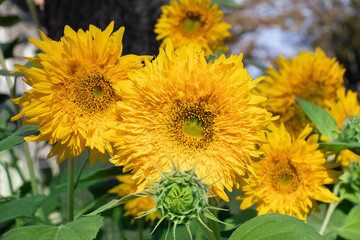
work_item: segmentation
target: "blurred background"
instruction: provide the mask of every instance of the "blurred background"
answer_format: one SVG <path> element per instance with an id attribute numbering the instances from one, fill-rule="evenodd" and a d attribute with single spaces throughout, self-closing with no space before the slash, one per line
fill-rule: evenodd
<path id="1" fill-rule="evenodd" d="M 223 20 L 231 24 L 231 36 L 226 42 L 230 49 L 227 55 L 244 53 L 245 66 L 253 77 L 261 76 L 270 63 L 280 55 L 288 58 L 297 56 L 299 51 L 312 51 L 317 47 L 322 48 L 328 56 L 337 58 L 340 63 L 346 68 L 345 79 L 345 86 L 355 91 L 360 91 L 360 0 L 214 0 L 225 13 Z M 124 47 L 123 54 L 138 54 L 157 55 L 160 41 L 155 41 L 154 26 L 161 13 L 160 5 L 168 4 L 168 0 L 32 0 L 4 0 L 0 6 L 0 46 L 4 54 L 6 67 L 10 71 L 14 70 L 14 63 L 24 64 L 23 56 L 33 57 L 37 52 L 36 47 L 28 43 L 27 38 L 39 38 L 38 27 L 53 39 L 58 41 L 63 34 L 64 26 L 68 25 L 77 31 L 79 28 L 88 29 L 89 23 L 104 29 L 111 21 L 115 21 L 115 29 L 125 25 L 125 32 L 123 41 Z M 58 173 L 60 169 L 54 160 L 45 160 L 49 149 L 46 143 L 32 143 L 32 153 L 36 159 L 35 168 L 45 181 Z M 1 184 L 6 181 L 4 170 L 0 166 L 0 195 L 5 196 L 10 194 L 7 184 Z M 9 95 L 7 81 L 4 76 L 0 76 L 0 91 L 1 97 Z M 28 87 L 18 78 L 15 82 L 17 91 L 16 95 L 22 94 Z M 0 155 L 0 161 L 5 161 L 9 158 L 3 151 Z M 1 109 L 0 111 L 0 129 L 1 125 Z"/>

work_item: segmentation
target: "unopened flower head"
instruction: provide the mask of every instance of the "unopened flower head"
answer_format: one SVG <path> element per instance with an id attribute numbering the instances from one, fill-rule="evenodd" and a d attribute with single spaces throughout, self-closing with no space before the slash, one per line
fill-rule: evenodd
<path id="1" fill-rule="evenodd" d="M 120 114 L 123 119 L 117 128 L 117 133 L 111 138 L 117 151 L 110 161 L 115 164 L 124 167 L 124 171 L 133 171 L 136 182 L 139 186 L 140 192 L 148 183 L 145 177 L 154 181 L 158 180 L 161 176 L 154 164 L 150 164 L 149 158 L 163 171 L 170 171 L 172 167 L 168 159 L 179 159 L 179 167 L 181 171 L 189 170 L 200 159 L 195 171 L 199 179 L 208 176 L 204 181 L 207 185 L 216 182 L 210 189 L 210 194 L 217 195 L 223 199 L 228 200 L 224 187 L 230 191 L 240 182 L 244 180 L 251 171 L 250 164 L 252 157 L 258 157 L 260 153 L 257 146 L 261 134 L 272 119 L 272 115 L 258 105 L 267 99 L 249 93 L 261 79 L 253 80 L 243 67 L 241 56 L 232 56 L 227 58 L 223 55 L 213 62 L 207 62 L 203 52 L 198 46 L 192 44 L 175 50 L 169 40 L 165 49 L 161 49 L 158 57 L 153 62 L 145 61 L 145 67 L 129 76 L 134 82 L 133 92 L 123 95 L 123 101 L 118 104 Z"/>
<path id="2" fill-rule="evenodd" d="M 219 10 L 217 4 L 211 5 L 211 0 L 178 0 L 170 1 L 170 5 L 162 6 L 162 11 L 163 13 L 155 26 L 155 31 L 158 35 L 157 40 L 164 39 L 162 46 L 165 46 L 165 39 L 172 39 L 175 48 L 181 47 L 193 43 L 200 45 L 205 52 L 206 55 L 215 54 L 215 50 L 218 50 L 226 52 L 227 48 L 223 41 L 226 38 L 230 36 L 228 30 L 231 26 L 227 23 L 221 21 L 223 16 L 223 12 Z"/>
<path id="3" fill-rule="evenodd" d="M 78 156 L 86 149 L 91 149 L 90 162 L 91 166 L 99 156 L 102 161 L 106 162 L 106 151 L 112 155 L 112 146 L 105 138 L 112 134 L 119 117 L 115 112 L 116 103 L 121 100 L 121 91 L 127 88 L 130 83 L 128 79 L 128 72 L 141 67 L 143 58 L 131 55 L 122 56 L 122 41 L 124 26 L 113 33 L 114 24 L 113 22 L 103 31 L 91 24 L 89 30 L 85 32 L 81 29 L 76 32 L 68 26 L 65 27 L 64 36 L 58 41 L 54 41 L 48 38 L 44 33 L 40 32 L 42 40 L 30 39 L 31 42 L 41 49 L 45 53 L 41 53 L 35 58 L 25 58 L 37 66 L 29 69 L 24 66 L 16 65 L 18 71 L 24 73 L 25 77 L 24 81 L 33 88 L 25 92 L 23 96 L 12 101 L 23 107 L 23 111 L 11 119 L 16 120 L 25 116 L 25 124 L 40 125 L 39 134 L 25 138 L 28 141 L 39 141 L 48 140 L 50 144 L 55 144 L 48 156 L 49 157 L 57 155 L 57 162 L 59 163 L 66 159 Z"/>
<path id="4" fill-rule="evenodd" d="M 318 148 L 318 135 L 313 135 L 309 136 L 312 130 L 308 125 L 297 138 L 292 138 L 283 125 L 278 128 L 271 126 L 272 132 L 265 135 L 264 140 L 269 142 L 260 146 L 264 153 L 264 158 L 258 162 L 254 162 L 253 165 L 256 176 L 250 176 L 248 183 L 242 190 L 246 193 L 237 199 L 242 200 L 241 209 L 245 209 L 255 204 L 259 215 L 270 213 L 277 213 L 295 216 L 304 221 L 313 209 L 318 209 L 317 201 L 331 203 L 335 201 L 339 201 L 339 198 L 332 193 L 323 185 L 335 183 L 340 173 L 330 169 L 335 166 L 326 162 L 324 155 Z"/>
<path id="5" fill-rule="evenodd" d="M 336 91 L 342 87 L 345 69 L 337 62 L 335 58 L 329 59 L 319 47 L 315 53 L 309 52 L 300 52 L 298 56 L 294 57 L 289 60 L 283 57 L 278 58 L 266 73 L 268 75 L 263 82 L 259 84 L 257 91 L 262 95 L 268 98 L 266 108 L 274 114 L 280 116 L 279 123 L 283 122 L 290 133 L 295 135 L 299 135 L 307 124 L 311 124 L 305 113 L 296 101 L 295 96 L 315 104 L 323 108 L 327 107 L 326 103 L 337 101 L 337 96 Z"/>

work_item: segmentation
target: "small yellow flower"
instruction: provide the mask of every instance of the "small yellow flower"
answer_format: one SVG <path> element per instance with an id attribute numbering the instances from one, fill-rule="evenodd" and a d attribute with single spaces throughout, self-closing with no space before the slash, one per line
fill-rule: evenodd
<path id="1" fill-rule="evenodd" d="M 58 154 L 56 163 L 60 163 L 66 159 L 78 156 L 86 149 L 91 149 L 90 162 L 92 166 L 99 156 L 104 163 L 106 159 L 106 151 L 112 155 L 112 146 L 105 138 L 112 134 L 119 118 L 115 111 L 116 103 L 121 100 L 121 91 L 129 86 L 128 72 L 141 67 L 143 58 L 132 55 L 122 56 L 122 41 L 124 26 L 113 33 L 114 24 L 113 22 L 103 31 L 90 24 L 89 30 L 85 32 L 81 29 L 76 32 L 66 25 L 63 37 L 58 41 L 54 41 L 48 38 L 44 33 L 40 32 L 42 40 L 30 39 L 31 42 L 44 51 L 35 58 L 25 58 L 37 66 L 29 69 L 24 66 L 16 65 L 18 71 L 24 73 L 25 77 L 24 81 L 33 88 L 24 93 L 22 97 L 13 100 L 13 102 L 23 107 L 22 112 L 11 119 L 16 120 L 25 116 L 25 124 L 32 124 L 40 126 L 40 134 L 24 138 L 28 141 L 41 141 L 48 140 L 50 144 L 55 144 L 48 156 L 48 158 Z"/>
<path id="2" fill-rule="evenodd" d="M 110 161 L 116 165 L 123 166 L 125 171 L 133 171 L 135 180 L 141 190 L 149 183 L 145 177 L 155 181 L 160 179 L 160 173 L 157 167 L 168 173 L 172 168 L 169 158 L 174 159 L 175 165 L 179 160 L 179 171 L 191 170 L 196 163 L 195 173 L 198 178 L 205 178 L 204 183 L 209 185 L 215 183 L 210 189 L 211 194 L 217 195 L 223 199 L 229 200 L 224 191 L 224 187 L 230 191 L 251 172 L 250 164 L 251 158 L 260 156 L 257 145 L 260 135 L 272 119 L 271 114 L 259 106 L 266 98 L 249 93 L 261 79 L 253 80 L 243 67 L 242 56 L 232 56 L 227 58 L 223 55 L 212 63 L 207 63 L 203 52 L 198 46 L 193 44 L 174 50 L 173 46 L 169 40 L 165 49 L 161 49 L 158 57 L 153 62 L 145 61 L 145 67 L 129 76 L 135 82 L 133 91 L 125 94 L 122 102 L 118 104 L 120 114 L 123 119 L 119 124 L 117 133 L 112 139 L 117 152 Z"/>
<path id="3" fill-rule="evenodd" d="M 318 149 L 318 135 L 309 135 L 313 129 L 307 126 L 296 139 L 292 139 L 290 135 L 286 130 L 283 124 L 278 128 L 271 126 L 272 133 L 267 133 L 264 140 L 268 142 L 260 147 L 264 154 L 264 158 L 258 162 L 254 162 L 253 166 L 256 177 L 251 175 L 247 185 L 243 187 L 244 194 L 237 199 L 242 200 L 241 209 L 245 209 L 256 203 L 257 207 L 258 215 L 269 213 L 277 213 L 295 216 L 304 221 L 313 209 L 318 210 L 317 200 L 328 203 L 339 201 L 339 198 L 329 191 L 324 185 L 336 182 L 339 173 L 330 169 L 331 165 L 327 163 L 323 153 Z"/>
<path id="4" fill-rule="evenodd" d="M 142 197 L 137 198 L 129 201 L 124 204 L 125 214 L 124 216 L 133 216 L 131 223 L 133 224 L 136 218 L 142 216 L 145 212 L 150 210 L 155 207 L 155 202 L 152 198 Z M 124 197 L 128 195 L 136 192 L 137 186 L 132 178 L 132 175 L 128 174 L 129 175 L 121 175 L 116 177 L 121 183 L 113 188 L 109 190 L 109 193 L 116 194 L 121 197 Z M 157 219 L 161 218 L 161 213 L 157 211 L 149 214 L 145 216 L 145 220 L 149 220 L 153 223 Z"/>
<path id="5" fill-rule="evenodd" d="M 155 33 L 158 34 L 157 40 L 165 39 L 162 44 L 163 47 L 167 38 L 171 39 L 175 48 L 185 46 L 191 43 L 199 44 L 203 50 L 205 50 L 206 55 L 215 54 L 215 50 L 218 50 L 226 52 L 228 49 L 223 40 L 231 35 L 228 30 L 231 26 L 226 23 L 221 21 L 223 14 L 218 8 L 217 4 L 211 5 L 211 0 L 181 0 L 179 1 L 170 1 L 170 5 L 161 7 L 163 13 L 155 26 Z"/>
<path id="6" fill-rule="evenodd" d="M 343 124 L 346 118 L 356 117 L 359 115 L 360 105 L 357 98 L 357 93 L 350 90 L 346 92 L 346 88 L 342 88 L 337 91 L 338 101 L 336 102 L 329 102 L 328 105 L 330 109 L 328 110 L 330 114 L 336 121 L 339 127 L 339 131 L 343 131 Z M 341 163 L 341 165 L 345 168 L 349 166 L 350 161 L 359 161 L 360 156 L 356 154 L 351 151 L 346 149 L 341 152 L 336 160 Z"/>
<path id="7" fill-rule="evenodd" d="M 273 62 L 275 66 L 271 66 L 267 72 L 267 76 L 263 82 L 259 84 L 257 90 L 259 94 L 268 98 L 266 107 L 270 112 L 280 116 L 280 121 L 284 123 L 289 132 L 294 135 L 300 134 L 304 127 L 311 122 L 307 117 L 305 113 L 296 101 L 295 97 L 301 98 L 317 105 L 323 108 L 327 107 L 326 102 L 335 102 L 337 99 L 336 91 L 342 87 L 345 69 L 337 62 L 335 58 L 329 59 L 321 49 L 317 48 L 315 53 L 309 52 L 300 52 L 298 56 L 288 60 L 283 57 L 279 57 L 277 62 Z"/>

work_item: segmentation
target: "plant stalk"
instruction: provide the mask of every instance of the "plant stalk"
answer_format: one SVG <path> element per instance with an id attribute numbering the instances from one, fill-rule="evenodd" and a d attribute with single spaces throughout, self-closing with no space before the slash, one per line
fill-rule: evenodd
<path id="1" fill-rule="evenodd" d="M 325 217 L 320 229 L 319 233 L 320 235 L 324 235 L 326 229 L 332 215 L 332 214 L 336 208 L 338 206 L 339 202 L 334 202 L 329 204 Z M 333 194 L 337 196 L 339 192 L 339 190 L 341 183 L 336 183 L 333 190 Z"/>
<path id="2" fill-rule="evenodd" d="M 70 222 L 74 220 L 74 176 L 75 164 L 75 160 L 74 158 L 70 158 L 69 160 L 68 173 L 68 221 Z"/>

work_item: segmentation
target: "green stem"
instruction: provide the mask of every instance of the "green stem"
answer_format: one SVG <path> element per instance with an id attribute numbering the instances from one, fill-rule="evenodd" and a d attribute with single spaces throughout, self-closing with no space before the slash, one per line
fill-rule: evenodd
<path id="1" fill-rule="evenodd" d="M 32 189 L 32 193 L 34 196 L 39 195 L 39 192 L 36 178 L 34 170 L 33 163 L 29 149 L 28 143 L 26 142 L 24 142 L 23 145 L 25 153 L 25 156 L 28 167 L 30 178 L 31 185 Z"/>
<path id="2" fill-rule="evenodd" d="M 143 236 L 144 220 L 144 218 L 141 218 L 137 219 L 137 224 L 139 236 L 139 240 L 143 240 L 144 239 Z"/>
<path id="3" fill-rule="evenodd" d="M 17 163 L 17 159 L 13 150 L 14 149 L 11 149 L 9 150 L 11 155 L 13 167 L 16 169 L 19 175 L 22 180 L 23 183 L 27 182 L 26 181 L 24 176 Z"/>
<path id="4" fill-rule="evenodd" d="M 74 158 L 70 158 L 69 160 L 68 173 L 68 218 L 69 222 L 73 221 L 74 217 L 74 178 L 75 160 Z"/>
<path id="5" fill-rule="evenodd" d="M 84 163 L 80 171 L 77 176 L 74 187 L 74 191 L 76 189 L 79 183 L 81 175 L 86 166 L 89 161 L 89 157 Z"/>
<path id="6" fill-rule="evenodd" d="M 82 209 L 75 215 L 74 219 L 77 219 L 94 207 L 100 202 L 107 198 L 109 195 L 110 194 L 106 194 L 104 195 L 99 198 L 92 201 L 86 206 Z"/>
<path id="7" fill-rule="evenodd" d="M 16 228 L 21 227 L 21 219 L 20 218 L 16 218 L 15 221 Z M 21 193 L 19 189 L 16 194 L 16 199 L 19 199 L 21 195 Z"/>
<path id="8" fill-rule="evenodd" d="M 5 63 L 5 59 L 1 48 L 0 51 L 0 62 L 2 69 L 7 70 L 8 70 Z M 13 85 L 11 81 L 10 76 L 5 76 L 9 89 L 10 95 L 12 94 Z"/>
<path id="9" fill-rule="evenodd" d="M 216 240 L 220 240 L 221 238 L 220 229 L 219 231 L 219 226 L 218 222 L 217 222 L 210 220 L 211 229 L 212 229 L 214 235 Z M 215 206 L 215 203 L 214 198 L 210 198 L 209 201 L 210 201 L 210 205 Z M 217 212 L 214 210 L 212 210 L 212 214 L 213 213 L 216 218 L 217 216 Z"/>
<path id="10" fill-rule="evenodd" d="M 203 230 L 202 232 L 206 234 L 207 238 L 205 239 L 212 240 L 216 240 L 216 239 L 213 232 L 209 231 L 208 229 L 203 226 L 204 225 L 200 223 L 199 220 L 195 219 L 197 220 L 195 221 Z"/>
<path id="11" fill-rule="evenodd" d="M 9 187 L 12 197 L 15 194 L 13 189 L 12 180 L 11 182 L 11 177 L 8 164 L 6 163 L 2 163 L 0 162 L 4 169 L 6 173 L 9 185 Z"/>
<path id="12" fill-rule="evenodd" d="M 39 20 L 37 14 L 36 8 L 34 3 L 33 0 L 26 0 L 26 3 L 30 11 L 30 13 L 32 17 L 33 21 L 38 29 L 40 29 L 40 25 Z"/>
<path id="13" fill-rule="evenodd" d="M 320 229 L 319 233 L 322 235 L 324 235 L 326 229 L 332 215 L 332 214 L 336 208 L 339 203 L 340 202 L 334 202 L 330 204 L 329 205 L 329 206 L 326 213 L 325 217 Z M 333 190 L 334 195 L 336 195 L 337 197 L 341 183 L 336 183 Z"/>
<path id="14" fill-rule="evenodd" d="M 113 214 L 113 218 L 114 218 L 117 225 L 120 233 L 121 239 L 125 240 L 127 239 L 125 235 L 125 233 L 123 227 L 123 209 L 119 207 L 115 208 L 114 207 Z"/>

